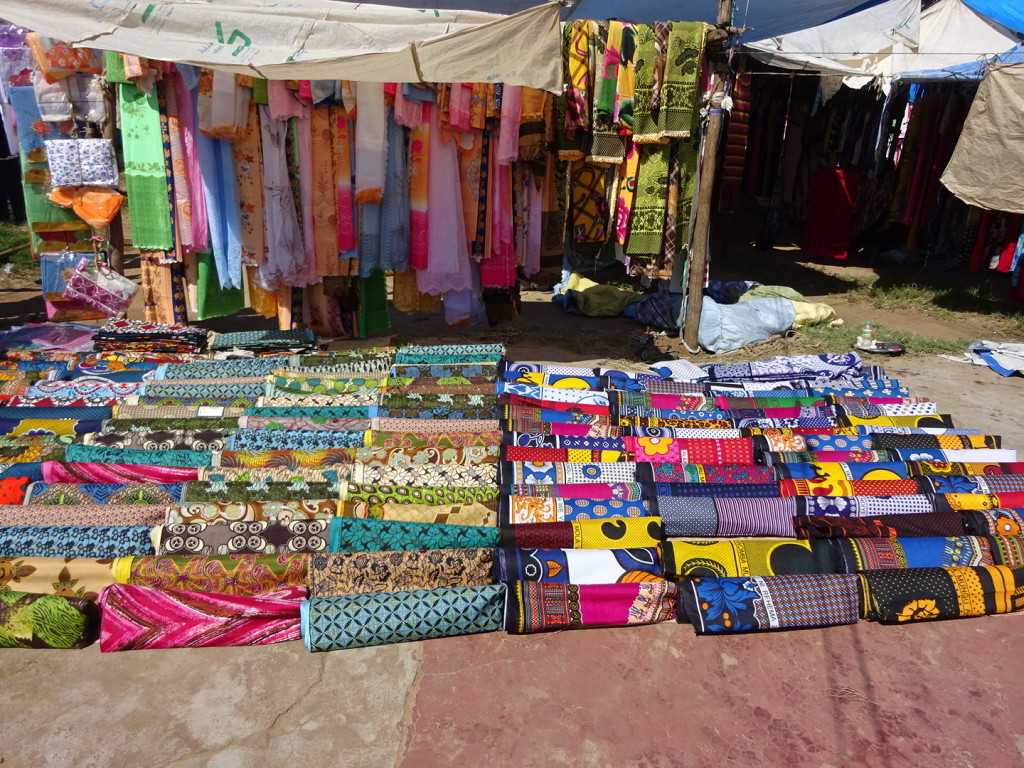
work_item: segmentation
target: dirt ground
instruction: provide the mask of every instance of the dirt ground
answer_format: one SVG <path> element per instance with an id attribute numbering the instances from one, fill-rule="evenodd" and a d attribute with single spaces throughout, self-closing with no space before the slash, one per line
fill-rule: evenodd
<path id="1" fill-rule="evenodd" d="M 461 765 L 690 767 L 895 768 L 1024 766 L 1024 640 L 1024 616 L 1007 616 L 891 628 L 872 624 L 799 632 L 699 639 L 688 626 L 668 624 L 630 629 L 602 629 L 517 637 L 500 633 L 312 655 L 298 643 L 254 648 L 151 651 L 102 655 L 97 646 L 76 652 L 35 651 L 5 652 L 0 701 L 0 765 L 4 768 L 189 768 L 284 765 L 422 768 Z M 447 329 L 435 319 L 400 319 L 392 333 L 413 341 L 505 340 L 512 359 L 585 365 L 623 364 L 606 350 L 629 350 L 640 327 L 620 318 L 594 319 L 562 315 L 544 293 L 524 295 L 524 326 L 489 329 Z M 932 398 L 960 424 L 1003 435 L 1005 447 L 1024 447 L 1024 381 L 935 357 L 890 359 L 885 366 L 917 395 Z M 923 319 L 911 310 L 883 318 L 888 324 L 946 338 L 983 337 L 987 328 Z M 37 309 L 25 290 L 0 291 L 3 314 L 13 320 Z M 833 305 L 850 323 L 852 337 L 871 310 L 834 300 Z"/>

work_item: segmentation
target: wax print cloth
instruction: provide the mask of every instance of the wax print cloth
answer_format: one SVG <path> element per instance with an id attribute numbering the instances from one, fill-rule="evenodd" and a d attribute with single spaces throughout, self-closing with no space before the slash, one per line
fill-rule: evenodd
<path id="1" fill-rule="evenodd" d="M 504 613 L 504 627 L 507 632 L 518 634 L 557 630 L 607 626 L 626 626 L 658 623 L 673 618 L 677 591 L 676 584 L 668 581 L 647 581 L 632 583 L 594 584 L 573 584 L 521 581 L 510 585 Z"/>
<path id="2" fill-rule="evenodd" d="M 672 540 L 665 543 L 661 554 L 666 578 L 691 577 L 727 577 L 770 576 L 800 574 L 830 574 L 836 572 L 829 543 L 814 541 L 789 541 L 751 538 L 734 540 Z"/>
<path id="3" fill-rule="evenodd" d="M 366 552 L 418 550 L 465 549 L 492 548 L 497 546 L 500 538 L 498 529 L 478 526 L 411 522 L 393 520 L 336 518 L 330 521 L 330 552 Z"/>
<path id="4" fill-rule="evenodd" d="M 25 526 L 0 528 L 0 557 L 54 557 L 95 559 L 145 555 L 153 553 L 153 546 L 150 540 L 150 528 L 146 526 Z"/>
<path id="5" fill-rule="evenodd" d="M 321 554 L 311 557 L 308 582 L 311 596 L 316 597 L 336 595 L 410 591 L 492 584 L 491 572 L 494 565 L 494 549 L 467 548 L 417 551 L 364 552 Z"/>
<path id="6" fill-rule="evenodd" d="M 253 522 L 277 520 L 282 521 L 297 519 L 322 519 L 336 516 L 338 507 L 338 499 L 315 500 L 211 502 L 199 502 L 185 503 L 166 508 L 165 522 L 169 525 L 197 522 Z"/>
<path id="7" fill-rule="evenodd" d="M 99 616 L 94 602 L 84 598 L 52 594 L 35 594 L 17 591 L 0 591 L 0 648 L 43 648 L 60 649 L 83 648 L 95 641 L 99 620 Z"/>
<path id="8" fill-rule="evenodd" d="M 554 522 L 595 519 L 610 519 L 632 517 L 646 517 L 651 515 L 649 503 L 645 500 L 558 498 L 543 498 L 519 496 L 504 496 L 499 502 L 499 517 L 502 525 Z"/>
<path id="9" fill-rule="evenodd" d="M 858 574 L 863 591 L 863 617 L 884 624 L 895 624 L 942 619 L 963 618 L 992 614 L 1016 612 L 1024 608 L 1024 568 L 1010 568 L 1003 566 L 920 568 L 896 570 L 868 570 Z"/>
<path id="10" fill-rule="evenodd" d="M 105 589 L 98 600 L 101 608 L 100 648 L 104 652 L 161 648 L 182 648 L 260 645 L 299 639 L 299 605 L 307 593 L 304 586 L 295 586 L 276 592 L 253 596 L 243 596 L 160 589 L 124 584 L 115 584 Z"/>
<path id="11" fill-rule="evenodd" d="M 505 548 L 496 550 L 494 562 L 494 580 L 503 583 L 522 581 L 550 582 L 568 584 L 606 584 L 663 580 L 661 561 L 656 547 L 627 549 L 581 549 L 543 548 L 539 549 Z"/>
<path id="12" fill-rule="evenodd" d="M 312 651 L 323 651 L 371 646 L 501 630 L 505 585 L 481 585 L 416 591 L 406 591 L 310 598 L 302 607 L 302 636 L 307 648 Z"/>
<path id="13" fill-rule="evenodd" d="M 751 632 L 833 626 L 856 623 L 860 616 L 860 591 L 857 575 L 812 575 L 795 575 L 735 577 L 704 577 L 683 579 L 679 584 L 678 620 L 691 624 L 699 635 Z"/>
<path id="14" fill-rule="evenodd" d="M 114 583 L 119 558 L 106 558 L 38 557 L 17 556 L 13 557 L 0 557 L 0 593 L 11 591 L 39 594 L 53 594 L 95 600 L 102 588 Z"/>
<path id="15" fill-rule="evenodd" d="M 92 526 L 151 526 L 163 523 L 166 509 L 163 505 L 133 505 L 103 504 L 55 507 L 31 504 L 33 505 L 0 505 L 0 526 L 50 526 L 55 525 Z"/>
<path id="16" fill-rule="evenodd" d="M 661 518 L 647 517 L 643 518 L 623 518 L 607 520 L 580 520 L 545 523 L 517 524 L 501 528 L 501 547 L 506 548 L 522 548 L 526 549 L 543 548 L 600 549 L 655 547 L 659 545 L 663 537 Z"/>
<path id="17" fill-rule="evenodd" d="M 327 551 L 331 521 L 322 519 L 306 520 L 291 519 L 224 523 L 211 523 L 195 522 L 160 526 L 154 533 L 154 539 L 157 543 L 157 555 L 212 555 L 257 554 L 266 555 L 321 552 Z"/>
<path id="18" fill-rule="evenodd" d="M 793 521 L 797 537 L 804 539 L 860 538 L 891 539 L 902 537 L 958 537 L 965 533 L 963 516 L 958 512 L 938 512 L 929 514 L 898 514 L 869 517 L 838 517 L 814 515 L 796 516 Z"/>
<path id="19" fill-rule="evenodd" d="M 898 568 L 940 567 L 951 566 L 983 566 L 996 564 L 988 541 L 984 537 L 960 536 L 947 538 L 933 537 L 882 539 L 866 538 L 835 539 L 829 540 L 837 573 L 855 573 L 859 571 Z"/>
<path id="20" fill-rule="evenodd" d="M 184 484 L 129 483 L 125 484 L 85 483 L 56 483 L 36 482 L 31 485 L 26 495 L 26 503 L 34 505 L 72 505 L 77 506 L 103 504 L 128 505 L 166 505 L 179 503 L 182 499 Z"/>
<path id="21" fill-rule="evenodd" d="M 290 554 L 268 555 L 242 554 L 226 555 L 191 555 L 187 556 L 169 555 L 127 558 L 113 569 L 116 582 L 165 590 L 173 589 L 234 595 L 252 595 L 276 592 L 293 586 L 304 586 L 307 581 L 309 554 Z"/>

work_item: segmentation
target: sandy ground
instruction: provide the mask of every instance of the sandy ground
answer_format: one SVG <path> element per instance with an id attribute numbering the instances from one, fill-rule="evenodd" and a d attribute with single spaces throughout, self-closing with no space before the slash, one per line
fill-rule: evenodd
<path id="1" fill-rule="evenodd" d="M 97 646 L 78 652 L 18 651 L 4 653 L 0 690 L 0 764 L 3 768 L 104 767 L 230 768 L 294 765 L 418 768 L 496 763 L 526 766 L 695 766 L 837 768 L 841 766 L 986 768 L 1024 765 L 1023 616 L 1009 616 L 900 627 L 867 624 L 825 630 L 698 639 L 689 627 L 672 624 L 515 637 L 501 633 L 313 655 L 297 643 L 257 648 L 154 651 L 101 655 Z M 401 319 L 394 332 L 413 340 L 508 339 L 510 359 L 593 365 L 622 362 L 599 356 L 610 340 L 629 339 L 641 329 L 627 321 L 564 317 L 543 294 L 527 294 L 523 312 L 530 330 L 447 330 L 435 319 Z M 934 357 L 885 360 L 888 371 L 956 417 L 957 423 L 1003 435 L 1005 447 L 1024 447 L 1024 381 Z M 876 319 L 927 335 L 982 338 L 986 328 L 934 321 L 910 310 Z M 1 313 L 12 321 L 40 308 L 29 292 L 0 290 Z M 835 303 L 854 329 L 873 314 L 863 306 Z M 571 335 L 582 353 L 551 345 L 540 331 Z"/>

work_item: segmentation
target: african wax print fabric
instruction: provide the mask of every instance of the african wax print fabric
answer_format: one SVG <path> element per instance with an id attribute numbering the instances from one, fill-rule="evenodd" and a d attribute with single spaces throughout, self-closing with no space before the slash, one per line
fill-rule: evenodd
<path id="1" fill-rule="evenodd" d="M 13 557 L 0 557 L 0 594 L 11 591 L 39 594 L 54 594 L 95 600 L 102 588 L 115 582 L 115 572 L 120 560 L 116 558 L 89 559 L 62 557 L 37 557 L 17 556 Z"/>
<path id="2" fill-rule="evenodd" d="M 280 554 L 272 555 L 236 554 L 235 555 L 155 556 L 129 558 L 115 569 L 116 582 L 165 590 L 172 589 L 235 595 L 253 595 L 279 591 L 287 588 L 306 585 L 309 559 L 309 554 Z"/>
<path id="3" fill-rule="evenodd" d="M 83 444 L 89 446 L 102 446 L 110 448 L 145 450 L 194 450 L 205 451 L 224 450 L 226 446 L 226 437 L 228 433 L 224 430 L 161 430 L 157 431 L 134 431 L 93 433 L 84 436 Z"/>
<path id="4" fill-rule="evenodd" d="M 135 556 L 153 554 L 149 526 L 23 526 L 0 528 L 0 556 L 5 557 L 87 558 L 91 559 Z"/>
<path id="5" fill-rule="evenodd" d="M 83 598 L 51 594 L 34 594 L 17 591 L 0 591 L 0 648 L 36 648 L 69 649 L 83 648 L 94 642 L 99 622 L 99 616 L 94 602 Z"/>
<path id="6" fill-rule="evenodd" d="M 328 519 L 337 515 L 338 499 L 317 500 L 209 502 L 187 503 L 166 508 L 165 522 L 169 525 L 186 524 L 194 522 L 216 523 L 223 522 L 247 522 Z"/>
<path id="7" fill-rule="evenodd" d="M 372 427 L 375 432 L 405 432 L 417 434 L 485 433 L 496 433 L 499 429 L 499 422 L 494 419 L 446 419 L 442 418 L 432 419 L 400 418 L 376 418 L 373 423 Z"/>
<path id="8" fill-rule="evenodd" d="M 474 526 L 410 522 L 390 520 L 343 518 L 334 518 L 331 523 L 329 552 L 377 552 L 390 551 L 494 548 L 499 544 L 499 529 Z"/>
<path id="9" fill-rule="evenodd" d="M 499 491 L 493 487 L 429 487 L 363 484 L 349 482 L 342 487 L 341 498 L 345 500 L 364 501 L 374 504 L 386 503 L 447 504 L 495 501 L 499 496 Z"/>
<path id="10" fill-rule="evenodd" d="M 902 459 L 893 451 L 859 451 L 848 451 L 762 452 L 760 456 L 762 462 L 777 467 L 776 472 L 779 478 L 802 478 L 814 476 L 814 470 L 820 465 L 835 472 L 836 465 L 860 464 L 869 464 L 868 468 L 858 468 L 857 472 L 861 475 L 875 468 L 903 473 L 889 475 L 887 479 L 906 478 L 906 467 L 902 465 Z M 852 477 L 845 470 L 841 475 L 847 479 L 870 479 L 872 478 Z M 885 465 L 899 465 L 899 469 Z M 886 479 L 883 473 L 878 479 Z"/>
<path id="11" fill-rule="evenodd" d="M 101 610 L 100 647 L 102 652 L 163 648 L 187 648 L 262 645 L 299 639 L 299 605 L 306 595 L 305 586 L 295 586 L 262 595 L 245 596 L 195 592 L 175 589 L 164 590 L 126 584 L 115 584 L 105 589 L 98 600 Z"/>
<path id="12" fill-rule="evenodd" d="M 916 478 L 921 493 L 960 494 L 966 493 L 995 494 L 1024 492 L 1024 475 L 943 475 L 941 476 L 928 476 Z"/>
<path id="13" fill-rule="evenodd" d="M 427 420 L 431 419 L 454 420 L 477 420 L 498 419 L 500 410 L 498 405 L 472 406 L 430 405 L 407 404 L 409 405 L 380 405 L 377 410 L 378 416 L 382 419 L 416 419 Z"/>
<path id="14" fill-rule="evenodd" d="M 314 482 L 335 484 L 341 480 L 350 479 L 352 470 L 357 465 L 350 464 L 346 465 L 335 465 L 330 468 L 302 467 L 272 467 L 258 468 L 236 467 L 211 467 L 199 468 L 196 480 L 205 481 L 221 480 L 235 482 L 271 483 Z"/>
<path id="15" fill-rule="evenodd" d="M 128 505 L 163 505 L 178 504 L 182 499 L 184 484 L 148 484 L 140 483 L 118 484 L 92 483 L 52 483 L 38 482 L 31 485 L 26 495 L 27 503 L 34 505 L 72 505 L 77 506 L 103 504 Z"/>
<path id="16" fill-rule="evenodd" d="M 501 483 L 509 484 L 550 485 L 590 483 L 609 483 L 650 482 L 654 478 L 648 466 L 630 462 L 565 463 L 534 461 L 529 462 L 511 461 L 500 464 Z"/>
<path id="17" fill-rule="evenodd" d="M 257 451 L 280 450 L 315 450 L 358 447 L 364 445 L 364 431 L 312 431 L 285 429 L 254 429 L 246 428 L 227 437 L 227 449 L 231 451 Z"/>
<path id="18" fill-rule="evenodd" d="M 786 357 L 777 357 L 767 360 L 736 364 L 716 364 L 704 366 L 709 381 L 764 382 L 786 381 L 796 379 L 813 379 L 817 378 L 836 379 L 843 376 L 858 375 L 862 366 L 862 359 L 855 353 L 823 355 L 806 355 Z"/>
<path id="19" fill-rule="evenodd" d="M 326 419 L 369 419 L 375 408 L 368 406 L 327 406 L 297 407 L 285 406 L 267 407 L 259 406 L 245 409 L 244 418 L 263 418 L 268 417 L 276 419 L 301 418 L 313 420 Z M 252 428 L 268 428 L 265 424 L 244 422 Z M 283 429 L 287 422 L 281 422 Z"/>
<path id="20" fill-rule="evenodd" d="M 836 421 L 839 426 L 855 426 L 860 425 L 873 426 L 897 426 L 943 428 L 951 428 L 955 427 L 952 416 L 948 414 L 933 414 L 931 415 L 903 416 L 880 416 L 868 417 L 846 416 L 837 416 Z"/>
<path id="21" fill-rule="evenodd" d="M 797 537 L 807 539 L 859 538 L 890 539 L 902 537 L 958 537 L 966 533 L 962 516 L 959 512 L 938 512 L 929 514 L 899 514 L 870 517 L 840 517 L 809 515 L 795 517 L 793 522 Z"/>
<path id="22" fill-rule="evenodd" d="M 496 464 L 472 464 L 468 465 L 448 464 L 434 464 L 407 466 L 367 466 L 359 464 L 353 466 L 349 479 L 356 483 L 388 485 L 447 486 L 471 486 L 475 485 L 492 486 L 496 484 L 498 479 L 498 468 Z"/>
<path id="23" fill-rule="evenodd" d="M 948 450 L 926 449 L 892 449 L 888 451 L 900 460 L 929 461 L 944 463 L 991 464 L 1017 464 L 1017 454 L 1016 450 L 996 449 L 978 449 Z"/>
<path id="24" fill-rule="evenodd" d="M 665 543 L 662 550 L 662 562 L 666 578 L 691 577 L 734 577 L 803 574 L 830 574 L 835 572 L 829 543 L 816 541 L 783 541 L 772 539 L 746 539 L 742 540 L 673 540 Z"/>
<path id="25" fill-rule="evenodd" d="M 286 467 L 319 467 L 328 468 L 338 465 L 344 465 L 353 463 L 358 449 L 347 448 L 315 449 L 314 450 L 292 449 L 252 451 L 224 451 L 213 456 L 213 466 L 261 468 Z"/>
<path id="26" fill-rule="evenodd" d="M 573 448 L 533 448 L 517 446 L 505 446 L 504 455 L 507 460 L 513 462 L 579 464 L 589 462 L 601 463 L 622 462 L 628 462 L 633 463 L 633 456 L 622 451 Z"/>
<path id="27" fill-rule="evenodd" d="M 100 431 L 103 422 L 99 420 L 43 419 L 26 418 L 22 419 L 10 419 L 0 418 L 0 433 L 11 435 L 32 435 L 41 434 L 64 435 L 76 435 Z"/>
<path id="28" fill-rule="evenodd" d="M 981 537 L 961 536 L 957 537 L 929 537 L 897 539 L 834 539 L 830 541 L 836 573 L 854 573 L 859 571 L 882 569 L 957 566 L 981 566 L 994 564 L 992 551 L 987 540 Z"/>
<path id="29" fill-rule="evenodd" d="M 486 504 L 478 503 L 440 505 L 406 504 L 396 504 L 387 503 L 372 506 L 367 516 L 379 519 L 412 522 L 486 526 L 493 527 L 497 525 L 498 514 Z"/>
<path id="30" fill-rule="evenodd" d="M 493 380 L 497 378 L 499 374 L 498 366 L 494 364 L 482 363 L 435 363 L 433 364 L 394 364 L 391 369 L 391 376 L 401 378 L 431 378 L 462 377 L 466 378 L 485 377 Z"/>
<path id="31" fill-rule="evenodd" d="M 1024 536 L 1018 535 L 998 535 L 985 537 L 992 554 L 993 564 L 1015 567 L 1024 565 Z"/>
<path id="32" fill-rule="evenodd" d="M 312 417 L 298 416 L 283 416 L 277 417 L 269 415 L 267 416 L 243 416 L 239 421 L 239 429 L 256 430 L 337 431 L 364 431 L 370 428 L 370 419 L 361 417 L 351 418 Z"/>
<path id="33" fill-rule="evenodd" d="M 600 437 L 531 433 L 503 432 L 502 437 L 503 446 L 511 447 L 534 448 L 546 447 L 550 448 L 577 449 L 603 451 L 625 451 L 625 442 L 619 437 Z"/>
<path id="34" fill-rule="evenodd" d="M 662 520 L 656 517 L 622 518 L 604 520 L 584 520 L 578 519 L 573 521 L 511 525 L 500 528 L 501 547 L 529 549 L 541 548 L 566 549 L 593 549 L 642 548 L 659 546 L 663 537 Z"/>
<path id="35" fill-rule="evenodd" d="M 997 449 L 1002 447 L 1002 440 L 1001 436 L 985 435 L 913 435 L 877 433 L 872 436 L 874 446 L 879 449 L 937 449 L 942 450 L 965 449 Z"/>
<path id="36" fill-rule="evenodd" d="M 207 396 L 199 394 L 182 394 L 180 395 L 142 395 L 131 398 L 129 405 L 136 407 L 186 407 L 197 408 L 242 409 L 253 406 L 259 399 L 259 395 L 242 395 L 226 397 Z M 120 409 L 116 413 L 121 414 Z"/>
<path id="37" fill-rule="evenodd" d="M 504 627 L 507 632 L 518 634 L 593 627 L 642 625 L 667 621 L 673 617 L 677 593 L 676 585 L 669 581 L 646 581 L 630 583 L 596 584 L 572 584 L 529 581 L 520 581 L 509 585 L 504 614 Z"/>
<path id="38" fill-rule="evenodd" d="M 166 380 L 225 378 L 264 376 L 289 363 L 289 357 L 269 357 L 261 358 L 230 360 L 210 360 L 182 363 L 163 363 L 156 368 L 153 379 L 157 381 Z"/>
<path id="39" fill-rule="evenodd" d="M 130 464 L 44 462 L 41 466 L 42 480 L 48 483 L 144 484 L 149 482 L 169 484 L 186 482 L 197 478 L 197 470 L 193 468 L 184 468 L 169 466 L 147 466 Z"/>
<path id="40" fill-rule="evenodd" d="M 69 462 L 94 463 L 102 463 L 172 468 L 209 466 L 212 461 L 212 452 L 195 450 L 144 450 L 107 447 L 103 446 L 71 444 L 66 447 L 64 461 Z"/>
<path id="41" fill-rule="evenodd" d="M 330 521 L 321 519 L 307 520 L 290 519 L 224 523 L 193 522 L 185 524 L 164 525 L 155 529 L 153 537 L 157 544 L 157 555 L 180 555 L 285 554 L 327 551 Z"/>
<path id="42" fill-rule="evenodd" d="M 302 636 L 308 650 L 316 652 L 455 636 L 501 630 L 505 585 L 480 585 L 426 590 L 314 597 L 302 605 Z"/>
<path id="43" fill-rule="evenodd" d="M 308 375 L 278 376 L 270 376 L 266 378 L 263 394 L 268 397 L 288 393 L 322 395 L 363 394 L 371 394 L 375 403 L 385 384 L 386 376 L 336 379 L 323 376 Z M 343 404 L 352 404 L 342 400 Z"/>
<path id="44" fill-rule="evenodd" d="M 949 508 L 941 508 L 935 501 L 942 497 L 921 494 L 889 497 L 858 496 L 854 497 L 806 496 L 793 497 L 791 499 L 795 504 L 795 514 L 822 515 L 834 515 L 848 517 L 862 517 L 878 515 L 928 513 L 939 511 L 949 511 Z"/>
<path id="45" fill-rule="evenodd" d="M 630 517 L 647 517 L 652 515 L 647 500 L 599 499 L 577 498 L 542 498 L 519 496 L 503 496 L 499 501 L 499 517 L 501 525 L 512 525 L 528 523 L 540 523 L 598 519 L 612 519 Z"/>
<path id="46" fill-rule="evenodd" d="M 658 496 L 656 502 L 657 513 L 661 516 L 667 537 L 731 536 L 774 536 L 794 538 L 793 517 L 795 505 L 791 500 L 782 498 L 711 498 L 707 496 L 682 497 L 674 496 Z"/>
<path id="47" fill-rule="evenodd" d="M 299 501 L 307 499 L 323 499 L 337 497 L 339 487 L 334 483 L 322 483 L 301 481 L 286 483 L 267 483 L 259 481 L 211 481 L 191 481 L 182 486 L 181 498 L 172 503 L 210 502 L 267 501 L 279 502 L 284 501 Z"/>
<path id="48" fill-rule="evenodd" d="M 972 535 L 1011 536 L 1018 536 L 1024 533 L 1024 511 L 1017 509 L 986 509 L 966 510 L 962 513 L 966 532 Z"/>
<path id="49" fill-rule="evenodd" d="M 872 435 L 848 435 L 818 434 L 816 435 L 804 435 L 807 450 L 812 451 L 869 451 L 875 448 L 876 444 Z"/>
<path id="50" fill-rule="evenodd" d="M 919 568 L 899 570 L 867 570 L 858 575 L 863 591 L 863 618 L 885 624 L 896 624 L 920 621 L 971 617 L 992 614 L 1015 612 L 1024 609 L 1024 568 L 1010 568 L 1003 566 Z"/>
<path id="51" fill-rule="evenodd" d="M 424 590 L 491 584 L 495 550 L 477 548 L 417 551 L 363 552 L 313 555 L 310 561 L 308 583 L 311 597 L 324 596 Z"/>
<path id="52" fill-rule="evenodd" d="M 195 420 L 188 423 L 199 423 L 193 428 L 212 428 L 205 422 L 209 421 L 230 419 L 232 427 L 237 426 L 237 419 L 246 413 L 246 407 L 225 407 L 221 405 L 174 405 L 165 403 L 160 405 L 121 404 L 113 406 L 113 420 L 144 422 L 155 421 L 152 428 L 174 428 L 158 422 L 162 420 L 172 421 L 177 420 Z"/>
<path id="53" fill-rule="evenodd" d="M 99 421 L 111 417 L 112 409 L 108 407 L 83 407 L 79 408 L 30 406 L 26 407 L 10 407 L 0 405 L 0 420 L 27 421 L 56 421 L 85 422 Z"/>
<path id="54" fill-rule="evenodd" d="M 293 349 L 305 350 L 315 346 L 316 339 L 312 331 L 307 328 L 297 330 L 266 330 L 219 333 L 215 335 L 210 345 L 211 351 L 228 350 L 235 348 L 249 350 L 254 352 Z"/>
<path id="55" fill-rule="evenodd" d="M 48 526 L 57 525 L 88 526 L 92 525 L 103 526 L 150 526 L 162 523 L 165 516 L 165 507 L 159 506 L 99 504 L 95 505 L 53 507 L 31 504 L 33 505 L 0 505 L 0 526 Z"/>
<path id="56" fill-rule="evenodd" d="M 919 494 L 927 492 L 917 481 L 926 478 L 917 478 L 889 480 L 847 480 L 828 478 L 812 478 L 808 479 L 786 479 L 778 481 L 778 494 L 785 497 L 813 495 L 844 496 L 874 496 Z"/>
<path id="57" fill-rule="evenodd" d="M 238 417 L 219 418 L 197 418 L 189 417 L 158 419 L 126 417 L 106 420 L 102 423 L 101 433 L 108 433 L 147 432 L 154 431 L 195 431 L 218 430 L 232 430 L 238 428 Z"/>
<path id="58" fill-rule="evenodd" d="M 526 581 L 572 584 L 606 584 L 664 580 L 657 548 L 611 549 L 521 549 L 496 549 L 494 561 L 494 580 L 503 583 Z"/>
<path id="59" fill-rule="evenodd" d="M 650 466 L 654 481 L 671 483 L 748 484 L 763 484 L 775 482 L 775 473 L 771 467 L 755 465 L 674 464 L 668 463 L 655 463 Z"/>
<path id="60" fill-rule="evenodd" d="M 807 574 L 794 575 L 735 577 L 702 577 L 682 580 L 679 584 L 678 620 L 693 626 L 697 635 L 751 632 L 833 626 L 856 623 L 860 616 L 860 592 L 856 575 Z"/>

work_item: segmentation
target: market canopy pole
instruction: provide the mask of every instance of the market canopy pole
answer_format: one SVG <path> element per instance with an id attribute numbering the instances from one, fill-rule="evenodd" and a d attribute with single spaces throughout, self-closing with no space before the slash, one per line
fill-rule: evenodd
<path id="1" fill-rule="evenodd" d="M 720 93 L 725 84 L 728 73 L 724 58 L 711 51 L 711 57 L 715 70 L 709 106 L 709 110 L 695 211 L 694 227 L 689 259 L 686 309 L 682 332 L 685 347 L 694 354 L 698 349 L 698 336 L 708 249 L 712 199 L 717 165 L 718 147 L 722 131 L 723 116 Z M 731 27 L 733 0 L 720 0 L 716 28 L 709 33 L 709 42 L 727 49 L 729 36 L 737 31 Z"/>

